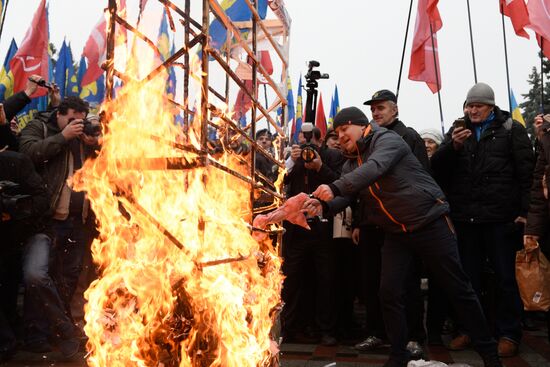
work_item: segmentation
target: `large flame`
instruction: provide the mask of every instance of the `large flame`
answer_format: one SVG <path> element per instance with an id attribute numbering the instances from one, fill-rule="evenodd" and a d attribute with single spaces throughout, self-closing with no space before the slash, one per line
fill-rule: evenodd
<path id="1" fill-rule="evenodd" d="M 100 152 L 96 160 L 89 160 L 75 176 L 74 187 L 87 192 L 97 219 L 100 235 L 92 244 L 93 257 L 100 269 L 100 276 L 87 291 L 86 322 L 90 366 L 263 366 L 271 364 L 274 357 L 273 341 L 270 335 L 280 297 L 281 282 L 280 261 L 270 243 L 258 244 L 252 237 L 246 223 L 251 221 L 250 187 L 242 181 L 211 166 L 203 167 L 197 153 L 187 152 L 170 143 L 180 140 L 181 128 L 175 125 L 172 110 L 163 97 L 165 89 L 165 78 L 161 76 L 147 83 L 127 83 L 117 98 L 103 107 L 108 118 Z M 217 161 L 237 171 L 246 172 L 246 167 L 235 163 L 231 154 L 226 153 Z M 191 144 L 198 141 L 194 131 L 199 128 L 189 130 Z M 194 119 L 196 125 L 202 120 L 198 113 Z"/>

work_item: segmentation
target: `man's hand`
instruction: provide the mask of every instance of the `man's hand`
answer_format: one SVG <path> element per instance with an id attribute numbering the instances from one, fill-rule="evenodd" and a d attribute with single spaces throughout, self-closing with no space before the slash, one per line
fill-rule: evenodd
<path id="1" fill-rule="evenodd" d="M 79 119 L 76 119 L 67 124 L 61 133 L 65 138 L 67 140 L 71 140 L 80 136 L 83 132 L 84 125 L 83 124 L 83 120 Z"/>
<path id="2" fill-rule="evenodd" d="M 27 80 L 24 92 L 29 98 L 35 93 L 38 88 L 38 84 L 37 84 L 42 78 L 41 76 L 32 74 L 29 78 L 31 80 Z"/>
<path id="3" fill-rule="evenodd" d="M 319 186 L 318 187 L 312 194 L 314 197 L 319 199 L 323 201 L 329 201 L 333 199 L 334 195 L 332 191 L 328 185 L 324 184 L 323 184 Z"/>
<path id="4" fill-rule="evenodd" d="M 60 89 L 58 85 L 54 83 L 52 83 L 52 89 L 49 90 L 50 103 L 51 107 L 57 107 L 60 105 L 61 101 Z"/>
<path id="5" fill-rule="evenodd" d="M 5 113 L 4 108 L 2 103 L 0 103 L 0 126 L 6 125 L 7 121 L 7 119 Z"/>
<path id="6" fill-rule="evenodd" d="M 290 157 L 295 163 L 300 156 L 301 156 L 301 152 L 302 150 L 299 145 L 295 145 L 297 144 L 293 145 L 292 146 Z"/>
<path id="7" fill-rule="evenodd" d="M 516 224 L 520 224 L 520 223 L 524 225 L 528 222 L 527 221 L 525 217 L 519 216 L 514 220 L 515 225 Z"/>
<path id="8" fill-rule="evenodd" d="M 309 198 L 303 203 L 302 210 L 304 213 L 311 217 L 318 216 L 322 215 L 322 206 L 319 200 L 314 198 Z"/>
<path id="9" fill-rule="evenodd" d="M 83 133 L 79 136 L 79 138 L 85 145 L 90 146 L 97 146 L 99 141 L 98 136 L 90 136 Z"/>
<path id="10" fill-rule="evenodd" d="M 539 236 L 533 235 L 524 235 L 524 248 L 527 249 L 532 249 L 538 246 L 538 244 Z"/>
<path id="11" fill-rule="evenodd" d="M 455 150 L 460 150 L 464 147 L 464 143 L 472 134 L 471 130 L 463 128 L 464 127 L 457 127 L 459 128 L 454 129 L 452 133 L 452 138 L 453 146 Z"/>
<path id="12" fill-rule="evenodd" d="M 315 156 L 316 156 L 314 160 L 310 162 L 304 163 L 305 168 L 311 170 L 315 170 L 317 173 L 321 169 L 322 163 L 321 157 L 317 151 L 315 151 Z"/>
<path id="13" fill-rule="evenodd" d="M 360 233 L 360 228 L 354 228 L 352 232 L 352 238 L 351 236 L 352 242 L 356 245 L 360 244 L 359 243 Z"/>

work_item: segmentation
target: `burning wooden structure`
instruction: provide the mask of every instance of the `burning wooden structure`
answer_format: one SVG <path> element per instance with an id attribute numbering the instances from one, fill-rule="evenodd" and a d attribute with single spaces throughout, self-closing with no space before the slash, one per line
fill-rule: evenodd
<path id="1" fill-rule="evenodd" d="M 157 45 L 118 11 L 116 0 L 109 0 L 106 72 L 108 100 L 103 107 L 105 114 L 102 148 L 95 160 L 88 161 L 74 177 L 74 188 L 88 191 L 100 232 L 92 247 L 93 256 L 100 269 L 100 275 L 87 292 L 86 321 L 85 331 L 88 336 L 88 365 L 95 366 L 267 366 L 277 364 L 277 350 L 273 328 L 280 306 L 280 291 L 282 280 L 276 247 L 269 241 L 258 242 L 250 235 L 254 204 L 259 191 L 272 197 L 271 208 L 278 206 L 282 199 L 279 188 L 254 169 L 256 156 L 260 153 L 283 170 L 283 163 L 279 158 L 283 146 L 274 157 L 254 141 L 257 123 L 264 118 L 278 134 L 281 142 L 285 137 L 285 124 L 279 125 L 269 113 L 279 107 L 283 108 L 280 121 L 286 121 L 286 55 L 258 14 L 257 4 L 250 0 L 245 0 L 253 20 L 236 25 L 224 12 L 217 0 L 202 0 L 201 21 L 194 20 L 190 0 L 185 0 L 183 8 L 168 0 L 157 0 L 165 8 L 173 28 L 175 17 L 183 27 L 183 45 L 163 61 L 134 51 L 124 71 L 117 69 L 117 30 L 124 29 L 151 49 L 154 56 L 159 54 Z M 251 64 L 251 88 L 232 70 L 230 56 L 210 46 L 209 25 L 215 16 L 228 31 L 228 45 L 232 42 L 243 50 Z M 244 127 L 235 122 L 230 108 L 230 81 L 242 90 L 252 102 L 250 123 Z M 259 34 L 271 45 L 281 64 L 281 88 L 257 61 Z M 183 68 L 184 77 L 182 102 L 165 94 L 167 69 L 174 66 Z M 271 87 L 276 100 L 267 108 L 258 102 L 258 75 Z M 211 84 L 211 63 L 216 63 L 225 75 L 225 92 L 220 94 Z M 250 145 L 250 154 L 244 156 L 230 147 L 237 140 L 244 140 Z M 208 135 L 211 128 L 216 128 L 222 150 L 216 152 Z M 281 24 L 283 44 L 288 38 L 288 21 L 281 17 L 270 22 Z M 174 123 L 174 108 L 183 110 L 183 124 Z M 113 99 L 115 77 L 125 83 Z M 191 104 L 192 83 L 198 83 L 196 103 Z M 246 40 L 239 27 L 249 28 Z"/>

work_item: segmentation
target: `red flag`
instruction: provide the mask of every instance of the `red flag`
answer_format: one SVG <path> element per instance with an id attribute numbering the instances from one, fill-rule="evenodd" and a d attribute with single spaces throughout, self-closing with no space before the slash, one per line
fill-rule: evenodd
<path id="1" fill-rule="evenodd" d="M 550 58 L 550 0 L 530 0 L 527 5 L 530 23 L 529 27 L 537 34 L 537 40 L 540 47 L 542 40 L 544 41 L 542 48 L 544 55 L 548 58 Z"/>
<path id="2" fill-rule="evenodd" d="M 270 75 L 272 75 L 274 70 L 272 62 L 269 51 L 265 50 L 264 51 L 260 51 L 260 55 L 259 53 L 260 59 L 260 63 L 266 72 Z"/>
<path id="3" fill-rule="evenodd" d="M 436 33 L 442 26 L 442 22 L 437 7 L 438 0 L 418 0 L 417 17 L 415 27 L 415 33 L 413 41 L 409 73 L 409 80 L 424 81 L 434 94 L 441 88 L 441 81 L 437 45 Z M 439 89 L 436 78 L 436 63 L 437 65 L 437 77 L 439 80 Z M 431 35 L 433 31 L 433 48 Z M 435 54 L 435 64 L 434 61 L 434 52 Z"/>
<path id="4" fill-rule="evenodd" d="M 31 24 L 21 44 L 21 46 L 10 62 L 10 67 L 14 77 L 14 92 L 18 92 L 24 89 L 29 77 L 34 74 L 39 75 L 47 81 L 49 76 L 49 59 L 48 48 L 49 36 L 46 1 L 42 0 L 35 14 Z M 43 88 L 39 88 L 33 97 L 43 96 L 47 94 L 47 90 Z"/>
<path id="5" fill-rule="evenodd" d="M 319 97 L 319 99 L 317 107 L 315 123 L 316 127 L 318 127 L 321 131 L 321 135 L 322 139 L 325 136 L 327 127 L 325 113 L 322 99 L 322 95 L 320 92 Z"/>
<path id="6" fill-rule="evenodd" d="M 103 14 L 100 20 L 93 29 L 85 45 L 83 53 L 87 60 L 88 67 L 82 79 L 81 85 L 86 85 L 93 82 L 99 78 L 104 72 L 101 66 L 106 58 L 107 36 L 106 32 L 107 26 L 107 20 Z M 117 33 L 116 38 L 122 37 L 126 38 L 126 31 L 121 29 L 123 27 L 117 26 Z M 120 0 L 120 12 L 124 14 L 126 7 L 126 0 Z M 119 34 L 118 30 L 121 30 L 121 34 Z"/>
<path id="7" fill-rule="evenodd" d="M 529 14 L 524 0 L 500 0 L 502 14 L 510 18 L 516 34 L 519 36 L 524 37 L 528 39 L 530 38 L 524 28 L 530 24 L 529 19 Z"/>

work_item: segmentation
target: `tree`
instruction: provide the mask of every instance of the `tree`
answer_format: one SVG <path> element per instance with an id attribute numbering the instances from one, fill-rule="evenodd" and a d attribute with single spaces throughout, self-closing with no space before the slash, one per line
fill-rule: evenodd
<path id="1" fill-rule="evenodd" d="M 544 88 L 544 100 L 543 109 L 541 109 L 541 75 L 538 71 L 537 67 L 532 67 L 532 72 L 529 76 L 528 83 L 532 86 L 527 94 L 522 94 L 525 100 L 523 103 L 519 104 L 529 132 L 532 134 L 532 124 L 535 116 L 544 111 L 544 113 L 550 113 L 550 83 L 549 79 L 550 63 L 548 59 L 544 58 L 543 63 Z M 540 58 L 540 51 L 539 56 Z"/>

